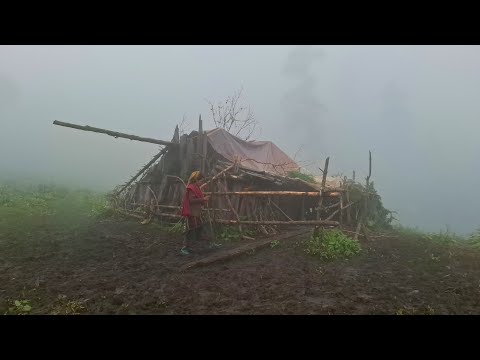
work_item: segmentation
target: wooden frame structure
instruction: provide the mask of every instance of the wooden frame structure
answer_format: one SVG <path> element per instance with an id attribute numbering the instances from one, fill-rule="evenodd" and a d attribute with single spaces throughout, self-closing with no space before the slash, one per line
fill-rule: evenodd
<path id="1" fill-rule="evenodd" d="M 198 130 L 179 136 L 179 130 L 177 125 L 171 142 L 115 132 L 108 130 L 56 121 L 53 124 L 88 131 L 103 133 L 111 136 L 163 145 L 163 149 L 144 166 L 127 182 L 112 193 L 111 199 L 114 209 L 139 218 L 157 217 L 166 222 L 177 222 L 181 219 L 180 209 L 185 192 L 186 180 L 192 171 L 201 170 L 207 181 L 202 189 L 210 196 L 209 204 L 204 210 L 205 219 L 211 223 L 238 225 L 241 231 L 243 226 L 255 226 L 266 234 L 276 233 L 277 226 L 290 225 L 305 225 L 335 227 L 347 224 L 361 224 L 361 214 L 368 209 L 368 194 L 361 199 L 352 200 L 349 189 L 356 181 L 344 178 L 340 187 L 330 187 L 326 180 L 330 158 L 326 158 L 321 184 L 313 184 L 296 178 L 249 169 L 242 165 L 242 159 L 228 160 L 216 152 L 209 143 L 200 117 Z M 367 189 L 371 174 L 371 154 L 370 156 L 370 171 L 367 181 Z"/>

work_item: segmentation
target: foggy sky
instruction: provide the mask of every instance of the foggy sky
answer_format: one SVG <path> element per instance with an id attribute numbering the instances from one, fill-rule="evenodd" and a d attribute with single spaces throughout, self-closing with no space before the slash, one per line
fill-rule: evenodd
<path id="1" fill-rule="evenodd" d="M 398 211 L 403 224 L 434 232 L 448 227 L 459 233 L 471 232 L 480 226 L 479 211 L 480 197 L 477 186 L 480 181 L 479 139 L 480 129 L 480 48 L 476 46 L 322 46 L 306 47 L 284 46 L 0 46 L 0 176 L 29 176 L 59 183 L 67 182 L 106 190 L 126 181 L 158 151 L 157 146 L 52 125 L 53 119 L 167 140 L 171 139 L 175 126 L 185 114 L 192 130 L 197 127 L 199 113 L 210 128 L 207 99 L 214 101 L 222 100 L 243 86 L 246 103 L 252 107 L 261 127 L 259 140 L 272 140 L 292 157 L 298 152 L 297 159 L 311 171 L 318 172 L 326 156 L 330 156 L 330 173 L 341 173 L 350 176 L 354 169 L 358 179 L 364 179 L 368 170 L 368 151 L 372 149 L 373 163 L 372 178 L 387 208 Z"/>

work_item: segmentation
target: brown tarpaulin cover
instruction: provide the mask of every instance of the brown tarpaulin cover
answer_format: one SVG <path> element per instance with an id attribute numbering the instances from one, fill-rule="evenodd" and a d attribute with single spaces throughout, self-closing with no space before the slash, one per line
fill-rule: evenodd
<path id="1" fill-rule="evenodd" d="M 241 166 L 247 168 L 258 171 L 263 171 L 278 175 L 286 175 L 291 171 L 299 171 L 300 167 L 287 155 L 274 144 L 269 141 L 245 141 L 229 133 L 225 129 L 218 128 L 213 130 L 207 131 L 208 142 L 216 152 L 228 160 L 233 162 L 237 158 L 240 162 Z"/>

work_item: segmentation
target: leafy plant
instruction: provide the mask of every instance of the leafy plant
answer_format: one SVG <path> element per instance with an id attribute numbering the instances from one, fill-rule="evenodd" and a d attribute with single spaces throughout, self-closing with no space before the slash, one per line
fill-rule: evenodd
<path id="1" fill-rule="evenodd" d="M 270 247 L 272 248 L 276 248 L 275 247 L 279 246 L 280 242 L 278 240 L 274 240 L 270 243 Z"/>
<path id="2" fill-rule="evenodd" d="M 30 313 L 32 309 L 31 305 L 29 300 L 15 300 L 12 304 L 12 305 L 9 309 L 9 313 L 11 313 L 19 315 L 26 315 Z"/>
<path id="3" fill-rule="evenodd" d="M 400 235 L 407 237 L 422 237 L 426 234 L 417 228 L 413 228 L 405 226 L 398 224 L 397 224 L 392 227 L 393 231 L 399 234 Z"/>
<path id="4" fill-rule="evenodd" d="M 366 221 L 369 228 L 376 229 L 389 229 L 392 227 L 392 223 L 395 219 L 393 215 L 396 212 L 386 209 L 383 205 L 383 203 L 374 186 L 374 182 L 370 182 L 368 190 L 368 209 Z M 366 195 L 365 196 L 366 189 L 364 185 L 350 182 L 348 186 L 349 190 L 349 200 L 355 204 L 352 207 L 353 214 L 357 211 L 363 211 L 363 208 Z"/>
<path id="5" fill-rule="evenodd" d="M 313 176 L 308 174 L 305 174 L 299 171 L 290 171 L 288 174 L 289 177 L 293 178 L 297 178 L 305 181 L 311 183 L 315 183 L 315 180 Z"/>
<path id="6" fill-rule="evenodd" d="M 336 230 L 331 230 L 327 231 L 319 231 L 313 234 L 306 244 L 306 253 L 313 256 L 319 256 L 326 259 L 348 258 L 359 253 L 361 251 L 361 247 L 358 241 L 347 237 L 340 231 Z"/>
<path id="7" fill-rule="evenodd" d="M 438 233 L 428 233 L 424 235 L 425 238 L 429 240 L 444 244 L 454 244 L 462 240 L 462 238 L 453 233 L 447 232 L 440 232 Z"/>
<path id="8" fill-rule="evenodd" d="M 77 315 L 83 313 L 87 311 L 85 304 L 85 300 L 67 300 L 65 295 L 58 295 L 57 303 L 51 313 L 53 315 Z"/>
<path id="9" fill-rule="evenodd" d="M 226 242 L 236 241 L 240 239 L 242 235 L 242 234 L 237 228 L 229 226 L 225 226 L 220 229 L 220 231 L 218 237 L 221 241 Z"/>
<path id="10" fill-rule="evenodd" d="M 183 234 L 181 233 L 185 232 L 185 224 L 182 222 L 180 221 L 176 223 L 168 228 L 167 231 L 172 234 Z"/>

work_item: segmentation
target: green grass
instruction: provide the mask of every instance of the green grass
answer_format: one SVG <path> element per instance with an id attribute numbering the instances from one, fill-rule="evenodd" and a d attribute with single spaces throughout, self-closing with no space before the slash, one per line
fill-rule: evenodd
<path id="1" fill-rule="evenodd" d="M 160 231 L 171 234 L 179 235 L 185 233 L 186 229 L 185 227 L 185 223 L 181 220 L 173 224 L 171 223 L 161 223 L 153 222 L 148 225 L 156 228 Z"/>
<path id="2" fill-rule="evenodd" d="M 322 258 L 331 260 L 332 259 L 349 258 L 361 252 L 361 247 L 359 242 L 346 236 L 340 230 L 320 230 L 312 235 L 310 239 L 306 243 L 306 247 L 305 252 L 310 255 L 314 256 L 318 256 Z"/>
<path id="3" fill-rule="evenodd" d="M 406 237 L 422 237 L 426 234 L 425 233 L 419 229 L 401 225 L 400 224 L 396 224 L 392 226 L 392 230 L 399 235 Z"/>
<path id="4" fill-rule="evenodd" d="M 458 235 L 454 233 L 448 231 L 432 232 L 426 232 L 422 231 L 417 228 L 412 228 L 400 225 L 396 225 L 392 228 L 396 233 L 404 237 L 417 238 L 423 239 L 442 244 L 456 244 L 460 243 L 465 242 L 465 238 Z"/>
<path id="5" fill-rule="evenodd" d="M 468 239 L 468 244 L 476 248 L 480 248 L 480 229 L 470 235 Z"/>
<path id="6" fill-rule="evenodd" d="M 66 187 L 51 185 L 19 185 L 2 183 L 0 187 L 0 235 L 13 236 L 19 238 L 30 235 L 34 231 L 45 229 L 51 229 L 72 230 L 86 224 L 90 223 L 99 217 L 110 215 L 105 194 L 82 189 L 70 189 Z"/>
<path id="7" fill-rule="evenodd" d="M 242 234 L 238 228 L 237 227 L 227 226 L 222 226 L 217 232 L 217 237 L 221 242 L 226 243 L 234 241 L 237 241 L 241 239 Z"/>
<path id="8" fill-rule="evenodd" d="M 465 240 L 465 239 L 459 236 L 454 233 L 446 232 L 441 232 L 443 231 L 436 233 L 428 233 L 424 235 L 425 238 L 432 241 L 443 244 L 457 244 Z"/>
<path id="9" fill-rule="evenodd" d="M 244 236 L 254 237 L 258 234 L 252 230 L 245 230 L 241 233 L 237 226 L 225 225 L 218 225 L 218 224 L 214 226 L 214 232 L 216 240 L 222 243 L 226 243 L 235 242 L 241 240 L 243 234 Z"/>

